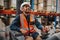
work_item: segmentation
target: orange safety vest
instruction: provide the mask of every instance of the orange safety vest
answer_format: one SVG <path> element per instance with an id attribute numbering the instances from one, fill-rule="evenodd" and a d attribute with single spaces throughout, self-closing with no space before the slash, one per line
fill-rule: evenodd
<path id="1" fill-rule="evenodd" d="M 34 27 L 33 25 L 32 25 L 28 24 L 26 17 L 25 18 L 24 14 L 20 14 L 20 19 L 21 27 L 19 27 L 23 29 L 27 32 L 24 34 L 28 34 L 30 32 L 31 33 L 35 32 Z M 30 15 L 30 22 L 34 20 L 33 17 L 33 15 Z M 27 26 L 29 25 L 29 27 Z"/>

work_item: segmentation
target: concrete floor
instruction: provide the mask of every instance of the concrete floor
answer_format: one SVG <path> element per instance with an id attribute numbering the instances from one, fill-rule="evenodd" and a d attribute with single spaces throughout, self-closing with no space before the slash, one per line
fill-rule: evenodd
<path id="1" fill-rule="evenodd" d="M 1 20 L 0 18 L 0 40 L 9 40 L 7 39 L 6 39 L 5 32 L 6 34 L 6 29 L 5 25 Z M 12 21 L 16 18 L 10 18 L 10 23 L 11 25 Z"/>
<path id="2" fill-rule="evenodd" d="M 3 39 L 1 40 L 5 39 L 5 26 L 3 22 L 2 22 L 0 18 L 0 39 Z"/>

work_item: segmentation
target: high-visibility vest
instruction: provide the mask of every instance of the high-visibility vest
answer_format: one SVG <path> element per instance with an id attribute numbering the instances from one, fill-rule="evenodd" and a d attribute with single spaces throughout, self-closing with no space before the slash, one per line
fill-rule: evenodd
<path id="1" fill-rule="evenodd" d="M 26 17 L 25 18 L 24 14 L 20 14 L 20 19 L 21 27 L 20 28 L 24 29 L 26 33 L 25 34 L 29 33 L 30 31 L 30 33 L 35 32 L 34 27 L 35 26 L 28 24 Z M 30 17 L 30 22 L 33 21 L 34 21 L 33 16 L 32 14 Z M 29 27 L 27 26 L 29 25 Z"/>

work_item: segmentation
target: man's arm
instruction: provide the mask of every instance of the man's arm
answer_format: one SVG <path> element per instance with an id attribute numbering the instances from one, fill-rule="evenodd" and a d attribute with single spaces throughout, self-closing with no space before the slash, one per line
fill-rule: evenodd
<path id="1" fill-rule="evenodd" d="M 42 26 L 39 21 L 35 18 L 35 24 L 38 29 L 42 30 Z"/>
<path id="2" fill-rule="evenodd" d="M 10 26 L 10 29 L 14 31 L 18 31 L 19 33 L 20 29 L 20 16 L 18 14 L 15 19 Z"/>

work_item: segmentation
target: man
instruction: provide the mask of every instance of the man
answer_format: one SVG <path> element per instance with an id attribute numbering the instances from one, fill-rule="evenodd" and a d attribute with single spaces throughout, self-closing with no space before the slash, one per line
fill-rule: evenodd
<path id="1" fill-rule="evenodd" d="M 31 12 L 30 8 L 31 6 L 29 2 L 24 2 L 23 4 L 22 2 L 20 9 L 22 12 L 21 14 L 16 17 L 16 18 L 12 23 L 10 27 L 10 28 L 12 31 L 16 31 L 22 33 L 23 36 L 24 34 L 25 40 L 42 40 L 39 35 L 35 30 L 34 27 L 34 23 L 37 27 L 37 28 L 41 30 L 42 28 L 41 24 L 37 21 L 38 20 L 34 18 L 34 15 L 28 13 L 30 10 Z"/>

